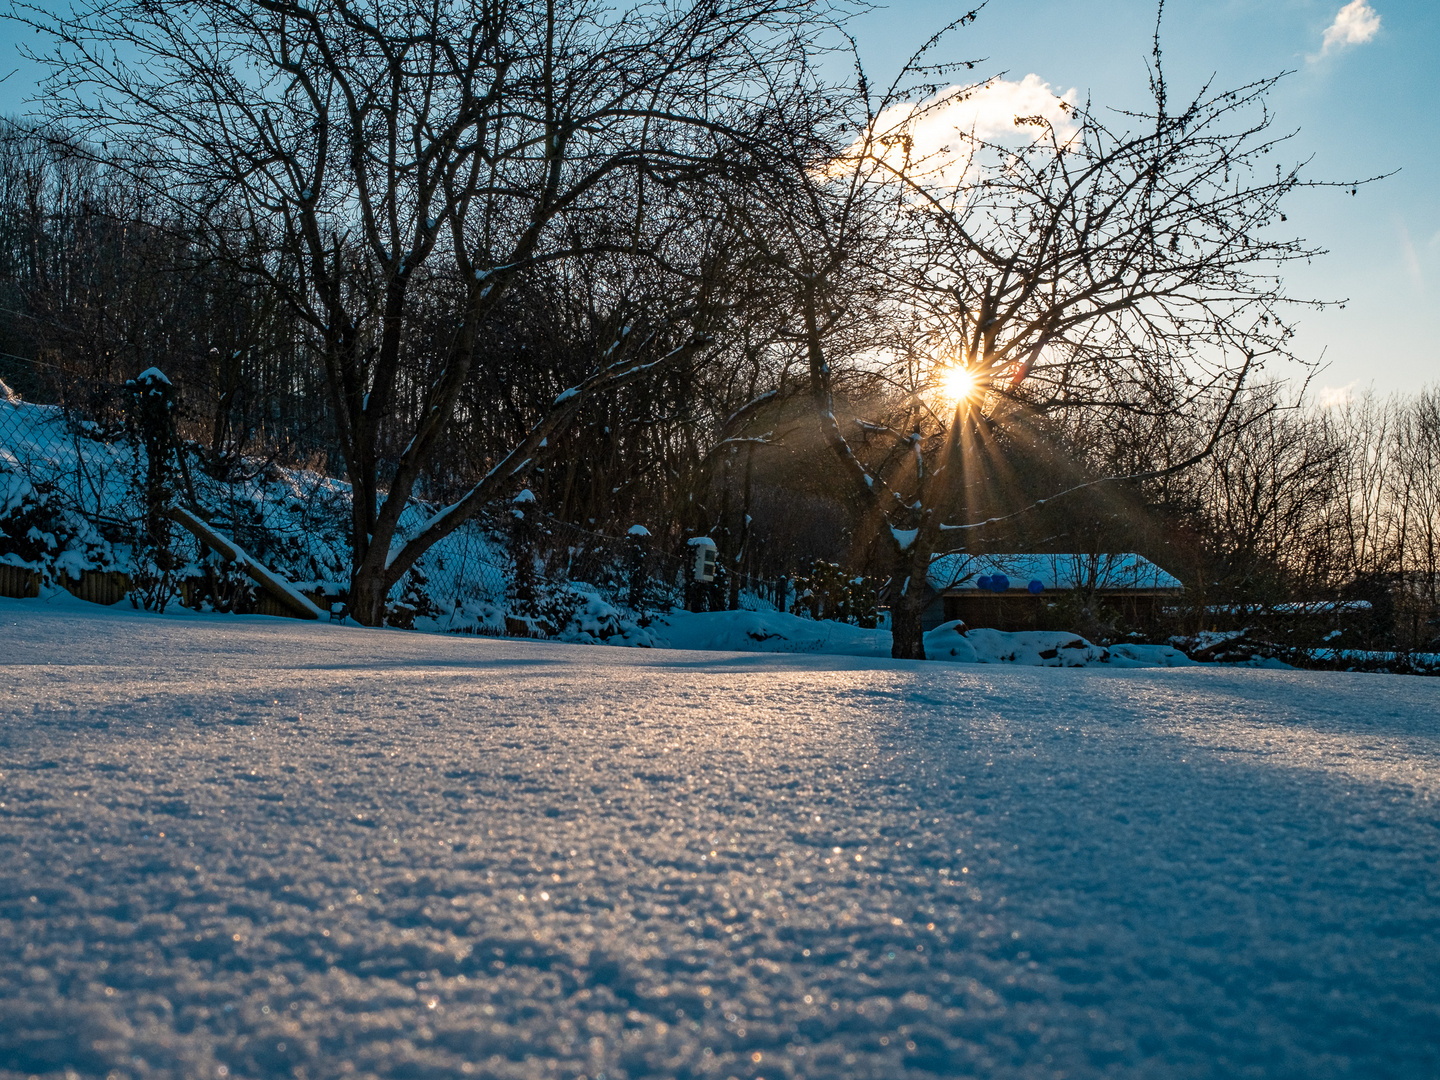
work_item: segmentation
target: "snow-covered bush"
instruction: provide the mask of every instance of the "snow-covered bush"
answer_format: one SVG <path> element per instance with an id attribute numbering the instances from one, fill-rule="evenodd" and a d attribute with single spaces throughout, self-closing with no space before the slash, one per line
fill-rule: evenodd
<path id="1" fill-rule="evenodd" d="M 568 620 L 552 635 L 562 641 L 587 644 L 615 644 L 649 648 L 655 645 L 654 637 L 647 628 L 650 621 L 606 602 L 595 590 L 580 584 L 572 583 L 556 591 L 565 593 L 573 603 Z"/>
<path id="2" fill-rule="evenodd" d="M 0 462 L 0 562 L 36 570 L 44 582 L 58 584 L 66 580 L 77 580 L 84 570 L 114 570 L 128 559 L 128 547 L 117 548 L 94 523 L 58 497 L 53 485 L 44 482 L 34 483 L 21 472 L 7 468 Z"/>
<path id="3" fill-rule="evenodd" d="M 449 611 L 437 611 L 433 616 L 416 618 L 414 629 L 461 634 L 499 637 L 507 634 L 507 617 L 503 605 L 491 601 L 474 598 L 460 598 Z"/>
<path id="4" fill-rule="evenodd" d="M 385 619 L 386 625 L 403 629 L 414 629 L 417 619 L 433 619 L 442 612 L 430 592 L 429 580 L 418 564 L 406 574 L 399 585 L 400 595 L 387 606 Z"/>
<path id="5" fill-rule="evenodd" d="M 831 620 L 854 624 L 863 628 L 875 628 L 878 624 L 878 591 L 876 583 L 867 578 L 847 573 L 841 565 L 821 559 L 815 559 L 808 573 L 795 579 L 792 613 L 818 620 Z"/>

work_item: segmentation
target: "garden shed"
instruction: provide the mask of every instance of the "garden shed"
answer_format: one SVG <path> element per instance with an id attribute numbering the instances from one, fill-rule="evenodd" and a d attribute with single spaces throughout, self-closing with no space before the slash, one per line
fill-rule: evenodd
<path id="1" fill-rule="evenodd" d="M 926 629 L 960 618 L 970 627 L 1004 630 L 1067 630 L 1079 606 L 1095 606 L 1112 611 L 1127 623 L 1140 626 L 1156 619 L 1163 605 L 1173 604 L 1183 591 L 1181 581 L 1138 553 L 1082 554 L 983 554 L 950 553 L 933 558 L 928 582 L 934 596 L 923 614 Z"/>

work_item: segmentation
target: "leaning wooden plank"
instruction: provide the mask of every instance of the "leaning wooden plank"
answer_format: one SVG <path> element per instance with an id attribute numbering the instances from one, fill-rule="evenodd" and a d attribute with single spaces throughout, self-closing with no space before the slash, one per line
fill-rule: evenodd
<path id="1" fill-rule="evenodd" d="M 237 564 L 253 579 L 299 617 L 307 619 L 319 619 L 322 614 L 319 608 L 293 586 L 284 576 L 265 567 L 232 541 L 222 536 L 207 523 L 182 507 L 172 506 L 167 511 L 167 515 L 203 542 Z"/>

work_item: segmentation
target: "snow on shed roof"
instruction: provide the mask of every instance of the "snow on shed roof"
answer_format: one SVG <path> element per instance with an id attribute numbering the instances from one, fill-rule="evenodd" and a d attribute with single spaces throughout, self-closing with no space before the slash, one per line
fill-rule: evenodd
<path id="1" fill-rule="evenodd" d="M 937 556 L 932 560 L 928 580 L 931 587 L 941 592 L 977 590 L 979 577 L 1003 574 L 1010 580 L 1011 588 L 1024 589 L 1031 581 L 1038 580 L 1046 590 L 1066 590 L 1078 588 L 1145 590 L 1179 590 L 1183 585 L 1178 579 L 1137 553 L 1099 554 L 998 554 L 976 555 L 954 553 Z"/>

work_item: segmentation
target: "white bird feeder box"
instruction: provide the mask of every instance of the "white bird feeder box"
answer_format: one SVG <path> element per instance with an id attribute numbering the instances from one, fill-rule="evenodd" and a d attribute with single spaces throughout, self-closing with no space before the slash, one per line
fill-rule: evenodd
<path id="1" fill-rule="evenodd" d="M 693 553 L 693 562 L 692 566 L 693 580 L 700 583 L 712 583 L 715 579 L 718 552 L 718 548 L 714 541 L 707 537 L 696 537 L 687 542 Z"/>

